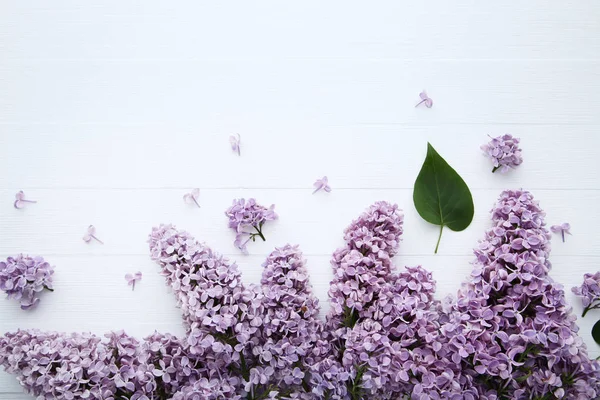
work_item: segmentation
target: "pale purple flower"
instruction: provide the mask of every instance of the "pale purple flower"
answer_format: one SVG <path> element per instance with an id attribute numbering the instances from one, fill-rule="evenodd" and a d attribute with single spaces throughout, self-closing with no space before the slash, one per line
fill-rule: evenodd
<path id="1" fill-rule="evenodd" d="M 331 188 L 328 183 L 328 179 L 326 175 L 322 178 L 317 180 L 316 181 L 313 186 L 316 188 L 313 192 L 313 194 L 321 190 L 323 190 L 326 192 L 331 192 Z"/>
<path id="2" fill-rule="evenodd" d="M 14 203 L 14 207 L 18 209 L 20 209 L 24 207 L 26 203 L 36 203 L 37 201 L 25 199 L 25 195 L 23 191 L 20 191 L 16 193 L 15 197 L 16 199 Z"/>
<path id="3" fill-rule="evenodd" d="M 125 276 L 126 281 L 127 281 L 129 286 L 132 286 L 132 290 L 136 289 L 135 288 L 136 282 L 139 282 L 142 278 L 142 273 L 139 271 L 133 274 L 129 273 L 128 272 Z"/>
<path id="4" fill-rule="evenodd" d="M 201 207 L 198 201 L 199 193 L 199 188 L 194 188 L 191 192 L 187 193 L 183 196 L 184 201 L 188 204 L 194 204 L 199 208 Z"/>
<path id="5" fill-rule="evenodd" d="M 93 225 L 89 225 L 86 234 L 83 236 L 83 240 L 87 243 L 91 242 L 92 238 L 102 244 L 104 244 L 102 241 L 95 236 L 96 234 L 96 229 Z"/>
<path id="6" fill-rule="evenodd" d="M 239 157 L 241 154 L 240 136 L 237 132 L 235 135 L 231 135 L 229 138 L 231 147 L 234 152 L 238 152 L 237 153 Z"/>
<path id="7" fill-rule="evenodd" d="M 432 108 L 433 104 L 433 102 L 431 98 L 429 98 L 425 90 L 423 90 L 419 95 L 419 96 L 421 99 L 421 101 L 414 106 L 417 107 L 422 104 L 423 104 L 428 108 Z"/>
<path id="8" fill-rule="evenodd" d="M 554 233 L 560 233 L 562 238 L 562 241 L 564 244 L 565 240 L 565 234 L 567 234 L 571 235 L 570 230 L 571 227 L 569 223 L 564 223 L 560 225 L 554 225 L 550 227 L 550 230 Z"/>
<path id="9" fill-rule="evenodd" d="M 251 198 L 246 201 L 244 198 L 233 201 L 232 206 L 225 211 L 225 215 L 229 218 L 228 226 L 236 231 L 236 236 L 234 245 L 245 253 L 247 252 L 247 244 L 250 240 L 255 241 L 256 237 L 260 237 L 263 241 L 267 241 L 262 231 L 263 226 L 265 222 L 274 220 L 278 218 L 277 214 L 274 211 L 274 204 L 267 208 L 261 205 L 257 204 L 255 199 Z"/>
<path id="10" fill-rule="evenodd" d="M 573 293 L 581 298 L 582 304 L 584 308 L 582 315 L 584 318 L 588 311 L 600 308 L 600 271 L 594 274 L 586 273 L 582 285 L 583 286 L 571 288 Z"/>
<path id="11" fill-rule="evenodd" d="M 21 308 L 25 310 L 35 307 L 40 301 L 39 295 L 43 290 L 53 291 L 53 280 L 54 268 L 41 257 L 35 257 L 23 256 L 22 254 L 15 257 L 9 257 L 6 261 L 0 262 L 0 290 L 4 291 L 10 298 L 20 301 Z"/>
<path id="12" fill-rule="evenodd" d="M 496 172 L 499 168 L 502 173 L 506 172 L 510 169 L 515 168 L 523 162 L 522 151 L 519 147 L 520 139 L 516 138 L 509 134 L 506 134 L 495 138 L 491 138 L 490 142 L 480 147 L 488 157 L 492 160 L 493 164 L 492 172 Z"/>
<path id="13" fill-rule="evenodd" d="M 16 376 L 25 390 L 37 398 L 118 400 L 202 400 L 233 399 L 356 400 L 363 399 L 388 400 L 399 398 L 449 400 L 554 399 L 588 400 L 599 397 L 600 378 L 598 362 L 589 359 L 561 287 L 549 277 L 550 234 L 545 227 L 543 211 L 528 191 L 504 191 L 492 211 L 492 225 L 475 251 L 476 259 L 472 272 L 455 299 L 435 300 L 433 275 L 419 266 L 397 270 L 393 262 L 403 231 L 403 217 L 397 206 L 381 201 L 372 206 L 345 230 L 345 246 L 335 251 L 332 260 L 334 276 L 330 286 L 331 309 L 324 324 L 318 319 L 319 305 L 309 283 L 305 262 L 298 247 L 288 245 L 274 250 L 266 259 L 260 286 L 244 284 L 236 265 L 187 233 L 167 224 L 153 229 L 149 239 L 152 259 L 156 261 L 182 312 L 186 334 L 180 338 L 155 333 L 141 341 L 120 332 L 111 332 L 103 338 L 88 334 L 62 334 L 20 330 L 0 337 L 0 365 Z M 242 203 L 233 222 L 262 220 Z M 587 276 L 589 291 L 598 291 L 598 276 Z"/>

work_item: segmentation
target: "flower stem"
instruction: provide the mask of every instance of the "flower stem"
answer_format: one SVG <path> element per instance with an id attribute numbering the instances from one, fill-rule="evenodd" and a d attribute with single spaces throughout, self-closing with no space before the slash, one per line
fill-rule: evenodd
<path id="1" fill-rule="evenodd" d="M 440 231 L 437 243 L 435 249 L 434 253 L 437 254 L 440 242 L 442 235 L 443 228 L 444 224 L 440 225 Z"/>
<path id="2" fill-rule="evenodd" d="M 499 166 L 495 167 L 494 167 L 492 171 L 492 173 L 494 173 L 501 167 Z"/>
<path id="3" fill-rule="evenodd" d="M 585 308 L 584 309 L 582 314 L 582 318 L 584 318 L 588 312 L 589 311 L 594 307 L 589 306 Z"/>
<path id="4" fill-rule="evenodd" d="M 257 233 L 262 240 L 265 241 L 266 241 L 266 239 L 262 232 L 260 228 L 256 226 L 254 226 L 254 227 L 257 232 Z"/>

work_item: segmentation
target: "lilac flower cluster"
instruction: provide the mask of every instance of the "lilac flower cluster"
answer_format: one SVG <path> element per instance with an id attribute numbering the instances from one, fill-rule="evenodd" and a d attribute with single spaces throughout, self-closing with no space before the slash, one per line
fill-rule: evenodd
<path id="1" fill-rule="evenodd" d="M 332 306 L 324 324 L 318 319 L 319 305 L 310 288 L 306 266 L 298 247 L 287 245 L 272 252 L 264 263 L 261 285 L 244 286 L 237 266 L 181 230 L 167 224 L 154 229 L 149 237 L 151 256 L 157 262 L 181 309 L 187 333 L 183 339 L 157 333 L 141 341 L 116 331 L 101 338 L 87 334 L 66 334 L 20 331 L 0 337 L 0 363 L 8 372 L 16 374 L 22 386 L 37 398 L 123 400 L 210 400 L 214 399 L 387 400 L 406 398 L 417 400 L 594 399 L 600 394 L 599 364 L 589 359 L 561 287 L 549 278 L 549 232 L 545 229 L 544 214 L 528 191 L 504 191 L 491 213 L 494 224 L 475 251 L 476 259 L 471 276 L 459 292 L 457 299 L 434 300 L 435 284 L 430 273 L 419 267 L 410 267 L 398 273 L 393 264 L 403 230 L 403 217 L 397 206 L 382 201 L 374 204 L 345 230 L 346 245 L 335 252 L 332 261 L 334 276 L 329 293 Z"/>
<path id="2" fill-rule="evenodd" d="M 0 341 L 0 362 L 9 373 L 19 374 L 19 382 L 31 394 L 40 398 L 117 400 L 122 398 L 141 400 L 167 399 L 179 392 L 183 382 L 202 380 L 196 364 L 178 339 L 170 335 L 163 335 L 156 333 L 140 342 L 122 332 L 114 332 L 106 335 L 104 339 L 90 334 L 70 334 L 48 333 L 32 330 L 6 334 Z"/>
<path id="3" fill-rule="evenodd" d="M 484 152 L 493 162 L 493 168 L 492 172 L 496 172 L 499 168 L 503 173 L 508 171 L 511 168 L 515 168 L 520 165 L 523 161 L 519 146 L 520 139 L 516 138 L 509 134 L 491 138 L 491 141 L 480 147 Z"/>
<path id="4" fill-rule="evenodd" d="M 37 296 L 44 290 L 53 291 L 52 276 L 54 272 L 54 268 L 41 257 L 32 257 L 21 255 L 14 257 L 9 257 L 6 261 L 0 262 L 0 290 L 4 291 L 11 298 L 18 300 L 24 310 L 29 309 L 37 305 L 41 299 Z"/>
<path id="5" fill-rule="evenodd" d="M 591 309 L 600 309 L 600 271 L 594 274 L 586 273 L 584 276 L 584 280 L 581 286 L 572 288 L 572 292 L 576 295 L 580 297 L 584 308 L 582 315 L 583 318 Z"/>
<path id="6" fill-rule="evenodd" d="M 588 357 L 584 343 L 578 335 L 574 315 L 566 304 L 563 288 L 549 277 L 550 234 L 545 227 L 544 213 L 528 191 L 504 191 L 492 211 L 493 228 L 489 229 L 475 252 L 477 258 L 470 279 L 459 293 L 457 301 L 442 321 L 443 344 L 453 355 L 467 381 L 465 388 L 476 389 L 471 395 L 473 399 L 594 399 L 600 394 L 599 365 Z"/>
<path id="7" fill-rule="evenodd" d="M 257 204 L 255 199 L 251 198 L 246 201 L 244 198 L 233 201 L 232 206 L 226 210 L 225 215 L 229 218 L 228 226 L 236 231 L 236 238 L 233 244 L 245 253 L 247 253 L 247 244 L 250 240 L 255 241 L 257 236 L 266 242 L 266 239 L 262 232 L 262 228 L 265 222 L 274 220 L 278 218 L 277 214 L 274 211 L 274 204 L 267 208 L 261 205 Z"/>

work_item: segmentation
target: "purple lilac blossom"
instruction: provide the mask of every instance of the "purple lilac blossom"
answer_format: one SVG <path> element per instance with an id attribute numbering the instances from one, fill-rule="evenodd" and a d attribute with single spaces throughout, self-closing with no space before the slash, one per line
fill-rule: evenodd
<path id="1" fill-rule="evenodd" d="M 593 274 L 587 272 L 584 276 L 584 280 L 581 286 L 572 288 L 573 293 L 581 298 L 582 304 L 584 308 L 582 315 L 584 318 L 588 311 L 600 308 L 600 271 Z"/>
<path id="2" fill-rule="evenodd" d="M 428 96 L 425 90 L 423 90 L 419 95 L 421 101 L 414 106 L 417 107 L 422 104 L 423 104 L 428 108 L 432 108 L 433 104 L 433 100 Z"/>
<path id="3" fill-rule="evenodd" d="M 583 340 L 577 334 L 578 329 L 571 308 L 566 305 L 564 289 L 548 275 L 551 266 L 548 258 L 550 250 L 550 235 L 544 223 L 545 214 L 529 192 L 519 190 L 503 192 L 492 212 L 493 227 L 487 231 L 485 237 L 475 250 L 476 261 L 469 281 L 464 284 L 455 303 L 442 320 L 442 338 L 437 339 L 446 347 L 464 375 L 469 378 L 466 388 L 476 388 L 478 399 L 592 399 L 599 395 L 599 367 L 597 362 L 589 359 Z"/>
<path id="4" fill-rule="evenodd" d="M 319 179 L 317 179 L 313 185 L 315 188 L 313 192 L 314 195 L 318 191 L 322 190 L 326 192 L 331 192 L 331 188 L 329 185 L 327 176 L 323 176 L 323 178 Z"/>
<path id="5" fill-rule="evenodd" d="M 484 152 L 493 162 L 493 172 L 499 169 L 502 173 L 507 172 L 509 169 L 518 167 L 523 161 L 521 153 L 522 151 L 518 146 L 520 141 L 521 140 L 509 134 L 506 134 L 492 139 L 489 143 L 481 146 L 481 148 Z"/>
<path id="6" fill-rule="evenodd" d="M 263 226 L 265 222 L 276 220 L 278 217 L 274 210 L 274 204 L 267 208 L 261 205 L 257 204 L 255 199 L 251 198 L 246 201 L 244 198 L 233 201 L 232 206 L 226 210 L 225 215 L 229 218 L 228 226 L 236 232 L 236 238 L 233 244 L 244 253 L 247 253 L 247 244 L 250 240 L 255 241 L 257 236 L 266 241 L 262 231 Z"/>
<path id="7" fill-rule="evenodd" d="M 0 262 L 0 289 L 7 294 L 9 299 L 14 299 L 20 301 L 21 307 L 24 310 L 35 307 L 40 302 L 39 294 L 45 290 L 53 291 L 53 280 L 54 268 L 41 257 L 32 257 L 21 255 L 14 257 L 9 257 L 6 261 Z"/>
<path id="8" fill-rule="evenodd" d="M 235 135 L 231 135 L 229 138 L 230 141 L 231 149 L 239 155 L 237 156 L 241 156 L 241 148 L 240 141 L 241 137 L 237 132 Z"/>
<path id="9" fill-rule="evenodd" d="M 26 199 L 23 191 L 20 191 L 16 193 L 15 197 L 14 208 L 19 209 L 23 208 L 27 203 L 37 203 L 37 201 Z"/>
<path id="10" fill-rule="evenodd" d="M 550 230 L 554 233 L 560 233 L 562 238 L 562 242 L 564 243 L 565 241 L 565 234 L 567 234 L 571 235 L 570 229 L 571 227 L 569 223 L 564 223 L 560 225 L 554 225 L 550 227 Z"/>
<path id="11" fill-rule="evenodd" d="M 289 245 L 275 250 L 265 261 L 261 286 L 244 286 L 236 266 L 185 232 L 166 224 L 153 230 L 149 240 L 152 258 L 157 261 L 181 308 L 187 333 L 182 339 L 156 333 L 140 342 L 119 331 L 108 334 L 104 339 L 88 334 L 66 334 L 20 331 L 0 337 L 0 363 L 8 372 L 16 374 L 24 389 L 38 398 L 123 400 L 288 399 L 311 400 L 407 399 L 416 400 L 594 399 L 599 393 L 598 363 L 589 359 L 569 308 L 565 305 L 564 292 L 548 275 L 549 233 L 544 227 L 543 212 L 527 191 L 504 191 L 492 213 L 494 224 L 475 251 L 477 258 L 470 278 L 459 292 L 457 300 L 434 300 L 435 283 L 430 273 L 416 266 L 397 273 L 391 259 L 397 253 L 404 220 L 397 206 L 379 201 L 345 230 L 346 246 L 335 251 L 332 262 L 334 274 L 330 292 L 332 307 L 324 325 L 318 320 L 319 305 L 310 288 L 305 263 L 298 248 Z"/>

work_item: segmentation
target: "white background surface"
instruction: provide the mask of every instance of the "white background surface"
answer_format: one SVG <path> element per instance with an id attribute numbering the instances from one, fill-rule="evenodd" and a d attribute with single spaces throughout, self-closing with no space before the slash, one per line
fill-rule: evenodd
<path id="1" fill-rule="evenodd" d="M 489 223 L 488 212 L 502 189 L 523 187 L 532 191 L 548 214 L 548 223 L 571 222 L 573 234 L 564 244 L 553 238 L 553 277 L 569 289 L 581 282 L 583 273 L 600 270 L 600 185 L 598 156 L 600 117 L 600 3 L 592 1 L 424 2 L 283 2 L 273 1 L 225 3 L 141 1 L 1 1 L 0 7 L 0 255 L 40 254 L 56 266 L 55 293 L 45 295 L 35 312 L 21 312 L 16 302 L 0 301 L 0 332 L 25 328 L 102 333 L 120 328 L 141 337 L 155 330 L 182 333 L 178 309 L 149 257 L 145 240 L 152 226 L 171 221 L 239 263 L 247 282 L 259 282 L 262 260 L 274 246 L 298 242 L 306 255 L 313 285 L 326 310 L 330 255 L 342 242 L 342 229 L 376 199 L 397 202 L 405 211 L 405 236 L 397 262 L 399 266 L 421 264 L 435 273 L 439 297 L 455 292 L 470 271 L 471 251 Z M 419 219 L 412 204 L 412 188 L 429 140 L 471 187 L 477 211 L 472 225 L 463 233 L 444 232 L 438 256 L 433 254 L 438 229 Z M 236 252 L 223 212 L 236 197 L 255 197 L 263 204 L 275 203 L 281 220 L 266 226 L 267 243 L 251 244 L 249 257 Z M 525 161 L 520 169 L 505 175 L 493 174 L 479 147 L 490 136 L 509 132 L 521 138 Z M 13 377 L 0 372 L 0 400 L 26 399 Z M 588 332 L 600 313 L 591 313 L 580 325 L 592 357 L 600 354 Z M 313 180 L 328 174 L 334 192 L 311 195 Z M 183 203 L 181 196 L 195 186 L 201 188 L 201 210 Z M 11 207 L 17 190 L 40 202 L 19 211 Z M 88 224 L 94 224 L 105 246 L 80 240 Z M 123 274 L 141 270 L 145 276 L 134 292 L 127 287 Z M 231 152 L 227 137 L 236 131 L 242 136 L 242 158 Z M 434 98 L 434 109 L 413 108 L 423 88 Z M 568 290 L 568 300 L 579 315 L 581 307 Z"/>

